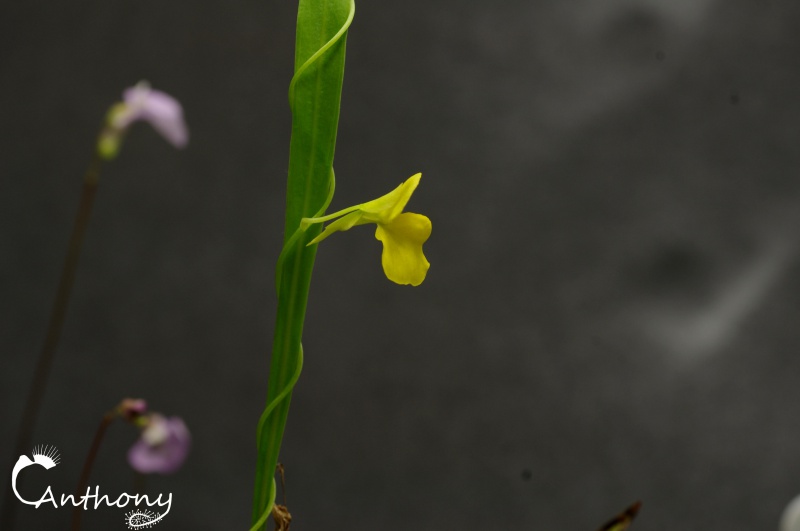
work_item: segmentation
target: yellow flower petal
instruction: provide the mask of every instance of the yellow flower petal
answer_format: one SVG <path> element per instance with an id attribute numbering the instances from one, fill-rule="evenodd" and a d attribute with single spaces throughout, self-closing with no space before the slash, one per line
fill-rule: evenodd
<path id="1" fill-rule="evenodd" d="M 412 176 L 390 193 L 361 205 L 359 210 L 364 213 L 364 219 L 360 224 L 368 222 L 373 222 L 381 224 L 388 224 L 401 213 L 419 183 L 421 176 L 421 172 Z"/>
<path id="2" fill-rule="evenodd" d="M 422 251 L 422 245 L 429 238 L 432 228 L 431 221 L 424 215 L 412 213 L 401 213 L 394 218 L 391 223 L 378 225 L 374 236 L 383 243 L 382 264 L 387 278 L 396 283 L 417 286 L 422 283 L 430 266 Z"/>

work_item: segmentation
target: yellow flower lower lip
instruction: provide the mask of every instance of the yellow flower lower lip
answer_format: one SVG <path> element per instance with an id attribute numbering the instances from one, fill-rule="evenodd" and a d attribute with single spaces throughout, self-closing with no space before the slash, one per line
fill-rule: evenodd
<path id="1" fill-rule="evenodd" d="M 422 251 L 422 244 L 429 238 L 432 228 L 431 221 L 424 215 L 412 213 L 401 213 L 390 224 L 379 224 L 374 236 L 383 243 L 382 264 L 387 278 L 398 284 L 420 285 L 424 279 L 430 266 Z"/>
<path id="2" fill-rule="evenodd" d="M 354 226 L 369 223 L 377 224 L 375 236 L 383 244 L 382 263 L 386 277 L 396 283 L 417 286 L 424 280 L 430 265 L 423 253 L 422 246 L 431 234 L 432 226 L 430 219 L 421 214 L 402 212 L 405 206 L 418 185 L 421 177 L 420 172 L 411 177 L 391 192 L 374 200 L 347 208 L 329 215 L 313 218 L 303 218 L 300 223 L 303 231 L 313 224 L 331 221 L 318 236 L 307 245 L 317 244 L 335 232 L 348 230 Z"/>

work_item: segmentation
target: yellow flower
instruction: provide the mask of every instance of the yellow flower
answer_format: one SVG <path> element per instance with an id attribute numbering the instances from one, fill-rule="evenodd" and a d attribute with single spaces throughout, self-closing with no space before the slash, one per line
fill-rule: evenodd
<path id="1" fill-rule="evenodd" d="M 429 238 L 432 228 L 431 221 L 424 215 L 402 211 L 417 187 L 422 173 L 418 173 L 407 180 L 391 192 L 377 199 L 339 211 L 329 215 L 313 218 L 302 218 L 301 227 L 304 231 L 312 224 L 335 220 L 326 226 L 322 233 L 311 241 L 308 245 L 319 243 L 334 232 L 347 230 L 354 226 L 370 223 L 377 223 L 375 237 L 383 243 L 382 264 L 387 278 L 396 283 L 416 286 L 422 283 L 430 266 L 422 251 L 422 245 Z"/>

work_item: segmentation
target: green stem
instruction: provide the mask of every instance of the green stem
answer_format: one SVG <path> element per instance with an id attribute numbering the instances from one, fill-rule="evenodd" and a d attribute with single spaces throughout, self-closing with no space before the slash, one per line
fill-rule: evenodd
<path id="1" fill-rule="evenodd" d="M 87 228 L 98 183 L 101 159 L 95 152 L 84 178 L 82 193 L 60 278 L 43 346 L 36 364 L 33 378 L 25 404 L 14 448 L 14 456 L 23 455 L 29 450 L 41 403 L 45 393 L 54 356 L 59 343 L 74 281 L 85 233 Z M 11 489 L 5 492 L 0 519 L 0 529 L 11 531 L 14 525 L 18 504 Z"/>
<path id="2" fill-rule="evenodd" d="M 293 118 L 290 154 L 284 246 L 276 271 L 278 307 L 267 393 L 267 405 L 259 423 L 257 435 L 258 455 L 252 516 L 253 530 L 262 529 L 274 503 L 275 493 L 274 474 L 288 413 L 292 390 L 302 367 L 302 332 L 316 248 L 306 246 L 322 230 L 317 224 L 306 231 L 300 230 L 302 218 L 321 216 L 327 208 L 333 186 L 333 163 L 343 77 L 346 34 L 352 20 L 355 6 L 353 0 L 301 0 L 298 9 L 295 73 L 290 85 L 289 100 Z"/>

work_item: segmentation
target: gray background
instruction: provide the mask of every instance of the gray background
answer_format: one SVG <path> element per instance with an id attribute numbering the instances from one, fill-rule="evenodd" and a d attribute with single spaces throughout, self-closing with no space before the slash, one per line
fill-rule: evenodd
<path id="1" fill-rule="evenodd" d="M 408 209 L 429 215 L 435 230 L 425 249 L 433 267 L 421 288 L 398 287 L 385 279 L 379 265 L 380 246 L 368 227 L 338 235 L 320 247 L 306 324 L 306 367 L 294 395 L 283 452 L 294 530 L 591 530 L 637 498 L 645 502 L 635 530 L 773 530 L 784 506 L 800 491 L 800 408 L 798 203 L 800 3 L 787 0 L 548 0 L 526 1 L 409 0 L 402 2 L 359 2 L 349 41 L 336 167 L 338 182 L 334 210 L 376 197 L 419 170 L 424 178 Z M 4 468 L 17 459 L 10 448 L 46 323 L 85 169 L 101 119 L 123 88 L 143 79 L 181 99 L 191 131 L 190 147 L 176 152 L 144 124 L 131 131 L 120 158 L 104 170 L 64 335 L 34 441 L 58 446 L 63 464 L 47 473 L 29 472 L 29 492 L 71 492 L 99 417 L 125 396 L 145 397 L 156 410 L 185 417 L 195 439 L 191 457 L 179 474 L 149 480 L 150 492 L 173 492 L 173 509 L 158 529 L 247 529 L 249 522 L 257 420 L 264 403 L 275 303 L 273 268 L 280 246 L 290 123 L 286 94 L 293 58 L 295 1 L 4 1 L 0 7 L 0 269 L 4 285 L 0 305 L 0 455 Z M 112 426 L 91 482 L 110 495 L 132 489 L 124 453 L 137 434 L 123 424 Z M 20 508 L 19 529 L 64 529 L 70 517 L 67 510 Z M 122 509 L 88 512 L 84 529 L 124 529 Z"/>

